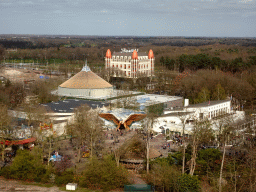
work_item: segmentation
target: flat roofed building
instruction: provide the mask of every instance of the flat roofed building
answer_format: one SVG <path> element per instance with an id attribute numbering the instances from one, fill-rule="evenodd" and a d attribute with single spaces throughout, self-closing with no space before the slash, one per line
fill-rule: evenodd
<path id="1" fill-rule="evenodd" d="M 111 53 L 110 49 L 108 49 L 106 53 L 105 62 L 105 68 L 113 71 L 115 76 L 120 76 L 129 78 L 148 77 L 153 76 L 154 74 L 154 64 L 155 60 L 154 55 L 152 50 L 150 49 L 148 54 L 144 52 L 139 52 L 138 49 L 133 49 L 129 50 L 125 49 L 121 49 L 121 52 L 117 52 Z"/>
<path id="2" fill-rule="evenodd" d="M 201 119 L 206 119 L 206 118 L 210 120 L 211 119 L 221 115 L 230 113 L 231 109 L 231 101 L 229 100 L 218 100 L 214 101 L 210 101 L 198 104 L 190 105 L 187 107 L 187 111 L 194 111 L 197 118 Z"/>

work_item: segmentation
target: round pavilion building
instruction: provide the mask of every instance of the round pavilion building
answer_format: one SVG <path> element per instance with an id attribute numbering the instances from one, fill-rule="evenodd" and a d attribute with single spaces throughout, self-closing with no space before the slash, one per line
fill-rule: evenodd
<path id="1" fill-rule="evenodd" d="M 112 94 L 113 90 L 113 86 L 90 70 L 89 66 L 85 65 L 82 70 L 71 78 L 60 85 L 59 84 L 58 91 L 58 95 L 60 96 L 79 97 L 100 98 L 108 97 Z"/>

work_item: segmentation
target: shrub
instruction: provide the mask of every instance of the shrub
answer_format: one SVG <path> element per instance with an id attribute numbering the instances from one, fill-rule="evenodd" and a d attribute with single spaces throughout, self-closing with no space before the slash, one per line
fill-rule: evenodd
<path id="1" fill-rule="evenodd" d="M 60 174 L 57 174 L 55 178 L 55 184 L 58 186 L 60 186 L 64 184 L 71 183 L 74 181 L 74 175 L 73 171 L 65 171 Z"/>
<path id="2" fill-rule="evenodd" d="M 92 189 L 96 189 L 100 188 L 104 190 L 104 191 L 108 191 L 112 189 L 119 188 L 124 186 L 124 184 L 128 184 L 128 180 L 127 175 L 128 175 L 127 170 L 126 170 L 121 166 L 117 167 L 115 162 L 112 158 L 108 157 L 102 160 L 92 159 L 84 173 L 79 181 L 79 184 L 83 187 L 91 188 Z"/>
<path id="3" fill-rule="evenodd" d="M 14 159 L 12 164 L 8 167 L 3 168 L 2 172 L 1 170 L 1 175 L 5 177 L 5 178 L 12 179 L 24 180 L 40 182 L 42 177 L 46 172 L 46 168 L 42 163 L 38 162 L 38 159 L 33 156 L 29 151 L 23 150 L 25 151 L 18 151 L 16 156 Z"/>
<path id="4" fill-rule="evenodd" d="M 200 184 L 198 179 L 197 176 L 192 176 L 188 174 L 184 174 L 180 176 L 179 176 L 177 181 L 178 191 L 187 192 L 196 192 L 200 190 Z"/>
<path id="5" fill-rule="evenodd" d="M 162 161 L 161 163 L 157 163 L 152 165 L 152 169 L 150 173 L 146 177 L 147 182 L 150 184 L 155 186 L 157 191 L 163 190 L 163 186 L 166 192 L 167 191 L 177 191 L 177 178 L 179 177 L 180 173 L 176 166 L 175 165 L 171 165 L 167 162 Z"/>
<path id="6" fill-rule="evenodd" d="M 10 179 L 11 177 L 11 171 L 9 166 L 7 167 L 5 167 L 0 170 L 0 175 L 6 178 L 6 179 Z"/>

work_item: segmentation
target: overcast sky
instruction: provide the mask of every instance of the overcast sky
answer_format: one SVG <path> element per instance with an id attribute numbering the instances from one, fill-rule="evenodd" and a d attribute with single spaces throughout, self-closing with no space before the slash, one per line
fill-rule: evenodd
<path id="1" fill-rule="evenodd" d="M 0 34 L 27 34 L 80 35 L 95 35 L 120 36 L 124 35 L 143 36 L 201 36 L 224 37 L 256 37 L 256 0 L 0 0 Z"/>

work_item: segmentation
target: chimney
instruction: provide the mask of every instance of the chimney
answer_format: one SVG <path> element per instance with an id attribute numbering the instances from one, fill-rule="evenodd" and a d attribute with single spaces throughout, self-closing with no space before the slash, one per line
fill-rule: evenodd
<path id="1" fill-rule="evenodd" d="M 185 99 L 184 102 L 184 107 L 190 106 L 189 105 L 189 99 Z"/>

